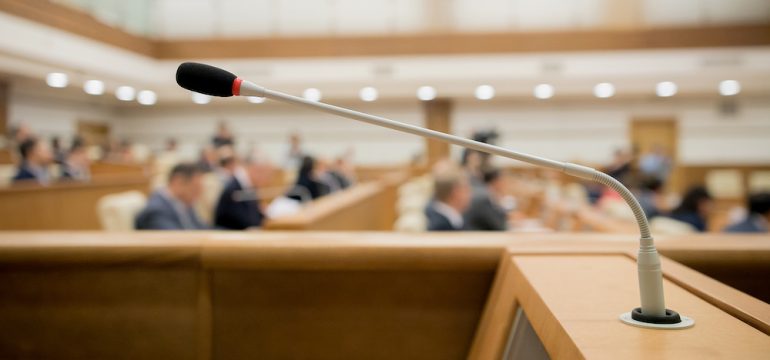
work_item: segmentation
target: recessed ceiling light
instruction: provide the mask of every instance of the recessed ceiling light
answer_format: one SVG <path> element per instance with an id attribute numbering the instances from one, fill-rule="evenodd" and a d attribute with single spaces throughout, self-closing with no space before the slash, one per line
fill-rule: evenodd
<path id="1" fill-rule="evenodd" d="M 140 104 L 145 105 L 154 105 L 157 101 L 157 95 L 154 91 L 148 90 L 143 90 L 139 92 L 137 96 L 137 100 Z"/>
<path id="2" fill-rule="evenodd" d="M 68 84 L 68 78 L 67 74 L 55 72 L 56 73 L 51 73 L 47 74 L 46 78 L 46 82 L 48 86 L 56 88 L 65 88 Z"/>
<path id="3" fill-rule="evenodd" d="M 360 99 L 367 102 L 371 102 L 377 100 L 378 96 L 378 92 L 376 88 L 372 87 L 364 87 L 359 91 L 359 95 Z"/>
<path id="4" fill-rule="evenodd" d="M 608 98 L 614 96 L 615 92 L 615 88 L 613 84 L 604 82 L 606 83 L 600 83 L 596 85 L 595 86 L 593 91 L 595 96 L 599 98 Z"/>
<path id="5" fill-rule="evenodd" d="M 662 97 L 669 97 L 674 96 L 677 92 L 678 88 L 676 84 L 669 81 L 664 81 L 666 82 L 661 82 L 657 84 L 656 88 L 656 92 L 657 96 Z"/>
<path id="6" fill-rule="evenodd" d="M 265 102 L 265 98 L 263 97 L 250 96 L 246 98 L 250 103 L 259 104 Z"/>
<path id="7" fill-rule="evenodd" d="M 308 88 L 303 91 L 303 97 L 308 100 L 313 101 L 320 101 L 322 97 L 321 91 L 319 89 L 315 88 Z"/>
<path id="8" fill-rule="evenodd" d="M 132 101 L 135 99 L 136 93 L 135 89 L 133 87 L 127 86 L 121 86 L 116 89 L 116 90 L 115 94 L 118 99 L 122 101 Z"/>
<path id="9" fill-rule="evenodd" d="M 437 93 L 435 88 L 431 86 L 421 86 L 417 91 L 417 98 L 423 101 L 429 101 L 435 99 Z"/>
<path id="10" fill-rule="evenodd" d="M 721 95 L 726 96 L 733 96 L 738 94 L 741 90 L 741 86 L 739 82 L 735 80 L 725 80 L 719 83 L 719 91 Z"/>
<path id="11" fill-rule="evenodd" d="M 83 88 L 86 93 L 92 95 L 102 95 L 104 92 L 104 84 L 102 81 L 98 80 L 89 80 L 84 83 Z"/>
<path id="12" fill-rule="evenodd" d="M 554 96 L 555 91 L 553 86 L 549 84 L 540 84 L 536 86 L 535 87 L 533 93 L 536 98 L 541 99 L 548 99 Z"/>
<path id="13" fill-rule="evenodd" d="M 192 92 L 192 100 L 195 104 L 199 104 L 203 105 L 204 104 L 208 104 L 211 100 L 211 96 L 195 92 Z"/>
<path id="14" fill-rule="evenodd" d="M 475 93 L 475 97 L 480 100 L 488 100 L 494 98 L 495 94 L 495 88 L 489 85 L 481 85 L 476 88 Z"/>

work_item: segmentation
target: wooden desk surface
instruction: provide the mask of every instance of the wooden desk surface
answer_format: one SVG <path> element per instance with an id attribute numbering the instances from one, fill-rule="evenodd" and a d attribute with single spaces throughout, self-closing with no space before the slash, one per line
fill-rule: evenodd
<path id="1" fill-rule="evenodd" d="M 552 358 L 627 359 L 680 359 L 684 358 L 743 359 L 766 359 L 770 351 L 770 337 L 744 323 L 669 281 L 664 281 L 667 306 L 695 319 L 697 324 L 691 329 L 675 331 L 663 331 L 637 328 L 623 324 L 617 318 L 619 314 L 629 311 L 639 300 L 635 260 L 622 255 L 594 256 L 514 256 L 509 260 L 513 262 L 511 270 L 517 274 L 518 300 Z"/>

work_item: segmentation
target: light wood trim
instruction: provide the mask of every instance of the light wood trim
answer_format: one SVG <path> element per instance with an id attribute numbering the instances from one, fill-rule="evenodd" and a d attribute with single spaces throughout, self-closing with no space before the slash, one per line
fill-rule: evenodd
<path id="1" fill-rule="evenodd" d="M 102 23 L 89 14 L 70 7 L 46 0 L 0 0 L 0 11 L 74 34 L 151 57 L 155 55 L 154 51 L 156 44 L 150 39 L 134 35 Z"/>
<path id="2" fill-rule="evenodd" d="M 344 56 L 448 55 L 453 54 L 589 51 L 711 47 L 761 46 L 770 44 L 770 25 L 742 25 L 732 26 L 662 28 L 656 29 L 568 31 L 554 32 L 475 33 L 418 34 L 379 36 L 342 37 L 257 38 L 159 41 L 157 45 L 157 57 L 162 59 L 227 58 L 331 57 Z"/>
<path id="3" fill-rule="evenodd" d="M 308 57 L 426 55 L 537 52 L 591 51 L 672 48 L 759 46 L 770 45 L 770 24 L 659 28 L 653 29 L 611 29 L 542 32 L 478 33 L 450 33 L 444 30 L 439 33 L 371 36 L 341 36 L 265 38 L 225 38 L 189 40 L 156 40 L 131 34 L 100 22 L 85 12 L 46 0 L 0 0 L 0 11 L 147 56 L 163 59 L 195 59 Z"/>

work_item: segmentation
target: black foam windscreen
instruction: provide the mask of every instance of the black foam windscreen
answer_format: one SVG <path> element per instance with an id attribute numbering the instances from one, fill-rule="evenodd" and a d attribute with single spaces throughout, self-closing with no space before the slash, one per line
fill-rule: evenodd
<path id="1" fill-rule="evenodd" d="M 184 62 L 178 68 L 176 74 L 176 80 L 179 86 L 191 91 L 213 96 L 224 97 L 228 97 L 233 96 L 233 84 L 237 76 L 225 70 L 209 65 L 191 62 Z"/>

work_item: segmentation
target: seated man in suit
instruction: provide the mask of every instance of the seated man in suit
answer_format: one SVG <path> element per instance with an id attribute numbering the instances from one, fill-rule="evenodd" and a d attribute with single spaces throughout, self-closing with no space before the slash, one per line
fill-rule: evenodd
<path id="1" fill-rule="evenodd" d="M 199 199 L 203 191 L 203 170 L 196 164 L 181 163 L 173 167 L 170 173 L 167 186 L 153 193 L 144 209 L 135 217 L 135 228 L 139 230 L 198 230 L 208 228 L 198 217 L 193 208 L 194 203 Z"/>
<path id="2" fill-rule="evenodd" d="M 258 159 L 251 159 L 243 166 L 235 168 L 233 175 L 226 184 L 220 196 L 215 211 L 214 222 L 216 227 L 225 229 L 238 230 L 261 226 L 265 218 L 264 212 L 260 205 L 260 199 L 257 189 L 268 185 L 272 175 L 273 168 L 267 161 Z"/>
<path id="3" fill-rule="evenodd" d="M 90 178 L 90 163 L 85 146 L 81 140 L 75 140 L 72 145 L 61 166 L 62 172 L 61 177 L 66 180 L 83 181 L 88 181 Z"/>
<path id="4" fill-rule="evenodd" d="M 50 181 L 50 177 L 47 168 L 52 162 L 53 156 L 50 150 L 46 144 L 34 137 L 30 137 L 20 143 L 19 148 L 22 160 L 17 173 L 12 179 L 13 183 L 36 183 L 42 185 L 47 185 Z"/>
<path id="5" fill-rule="evenodd" d="M 467 208 L 469 204 L 471 196 L 471 190 L 468 176 L 453 164 L 447 163 L 438 163 L 433 172 L 434 182 L 434 194 L 433 199 L 426 207 L 425 212 L 428 222 L 428 231 L 453 231 L 465 229 L 465 223 L 462 214 Z"/>
<path id="6" fill-rule="evenodd" d="M 505 185 L 504 179 L 499 170 L 495 169 L 491 169 L 483 172 L 481 177 L 483 182 L 483 187 L 475 188 L 471 204 L 464 214 L 465 223 L 468 230 L 495 231 L 503 231 L 507 229 L 507 213 L 500 204 L 500 201 L 504 195 Z"/>
<path id="7" fill-rule="evenodd" d="M 751 195 L 748 200 L 748 205 L 749 213 L 746 219 L 736 224 L 729 226 L 726 230 L 726 232 L 737 233 L 765 233 L 770 232 L 770 193 L 766 192 Z"/>

